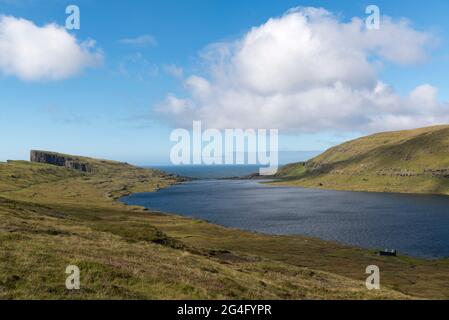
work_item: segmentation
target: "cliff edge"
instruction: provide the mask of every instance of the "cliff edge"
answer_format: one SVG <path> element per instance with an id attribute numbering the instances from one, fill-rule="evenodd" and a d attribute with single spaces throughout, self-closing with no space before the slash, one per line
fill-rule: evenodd
<path id="1" fill-rule="evenodd" d="M 30 150 L 30 161 L 32 162 L 49 164 L 68 168 L 84 172 L 93 172 L 94 170 L 92 166 L 87 162 L 85 162 L 78 158 L 68 155 L 53 152 L 34 150 Z"/>

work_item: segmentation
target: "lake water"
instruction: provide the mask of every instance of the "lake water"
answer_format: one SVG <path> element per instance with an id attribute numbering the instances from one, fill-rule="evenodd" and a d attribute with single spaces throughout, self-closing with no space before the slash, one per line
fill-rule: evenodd
<path id="1" fill-rule="evenodd" d="M 306 235 L 372 249 L 395 248 L 402 254 L 428 258 L 449 257 L 449 197 L 441 196 L 374 193 L 333 191 L 271 186 L 254 181 L 242 180 L 200 180 L 173 186 L 155 193 L 134 194 L 122 199 L 124 203 L 144 206 L 150 209 L 203 219 L 220 225 L 271 234 L 284 235 Z"/>
<path id="2" fill-rule="evenodd" d="M 179 165 L 177 166 L 172 165 L 168 166 L 153 166 L 149 167 L 161 170 L 171 174 L 176 174 L 181 176 L 186 177 L 201 179 L 214 179 L 227 178 L 247 176 L 251 174 L 258 173 L 260 166 L 256 165 L 212 165 L 208 166 L 204 165 Z"/>

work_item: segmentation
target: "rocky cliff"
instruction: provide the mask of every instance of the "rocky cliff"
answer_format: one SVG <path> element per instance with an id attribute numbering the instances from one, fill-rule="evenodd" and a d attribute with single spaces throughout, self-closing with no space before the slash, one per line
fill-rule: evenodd
<path id="1" fill-rule="evenodd" d="M 84 172 L 92 172 L 93 168 L 88 163 L 81 160 L 68 155 L 61 154 L 52 152 L 32 150 L 30 153 L 30 161 L 32 162 L 43 163 L 70 168 L 76 170 Z"/>

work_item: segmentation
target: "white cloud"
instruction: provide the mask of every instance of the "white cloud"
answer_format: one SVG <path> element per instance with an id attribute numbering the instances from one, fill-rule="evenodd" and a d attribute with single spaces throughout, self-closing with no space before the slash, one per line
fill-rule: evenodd
<path id="1" fill-rule="evenodd" d="M 37 26 L 31 21 L 10 16 L 0 16 L 0 72 L 7 75 L 12 75 L 27 81 L 50 80 L 57 80 L 67 78 L 77 74 L 85 68 L 90 67 L 94 67 L 102 63 L 103 57 L 100 51 L 95 49 L 95 42 L 92 40 L 79 43 L 75 37 L 67 32 L 64 28 L 55 24 L 49 24 L 42 27 Z"/>
<path id="2" fill-rule="evenodd" d="M 169 94 L 166 99 L 163 106 L 164 110 L 162 110 L 176 116 L 177 115 L 182 115 L 186 113 L 190 108 L 188 101 L 187 101 L 183 99 L 179 99 L 173 95 Z"/>
<path id="3" fill-rule="evenodd" d="M 182 79 L 184 75 L 184 70 L 180 67 L 176 67 L 178 66 L 172 64 L 170 65 L 166 65 L 164 68 L 165 71 L 170 75 L 176 78 Z"/>
<path id="4" fill-rule="evenodd" d="M 123 44 L 132 45 L 142 46 L 151 45 L 156 45 L 156 40 L 153 36 L 149 35 L 143 35 L 133 38 L 127 38 L 119 40 L 119 43 Z"/>
<path id="5" fill-rule="evenodd" d="M 438 102 L 436 89 L 427 84 L 418 87 L 406 97 L 401 97 L 389 86 L 380 81 L 377 74 L 379 64 L 389 62 L 406 66 L 423 62 L 427 57 L 427 49 L 435 44 L 436 40 L 432 35 L 417 31 L 405 20 L 395 21 L 387 17 L 382 18 L 380 30 L 368 30 L 361 19 L 355 18 L 348 22 L 342 22 L 334 15 L 324 9 L 308 8 L 297 8 L 278 18 L 272 18 L 262 25 L 253 28 L 241 38 L 232 42 L 211 44 L 200 55 L 206 67 L 205 76 L 194 75 L 186 78 L 184 82 L 188 95 L 182 98 L 171 95 L 157 109 L 179 125 L 189 125 L 193 119 L 202 120 L 209 127 L 228 128 L 278 128 L 285 131 L 310 132 L 325 130 L 359 131 L 373 131 L 414 127 L 449 121 L 449 105 Z"/>
<path id="6" fill-rule="evenodd" d="M 200 99 L 208 99 L 212 92 L 212 89 L 210 83 L 204 78 L 197 76 L 191 76 L 186 79 L 185 84 L 194 97 Z"/>

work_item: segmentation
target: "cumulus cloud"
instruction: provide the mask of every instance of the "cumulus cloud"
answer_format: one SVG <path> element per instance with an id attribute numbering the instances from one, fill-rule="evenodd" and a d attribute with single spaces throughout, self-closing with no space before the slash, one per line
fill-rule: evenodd
<path id="1" fill-rule="evenodd" d="M 201 53 L 201 60 L 207 66 L 203 75 L 192 75 L 183 80 L 188 95 L 178 98 L 171 94 L 157 109 L 178 125 L 188 125 L 193 119 L 202 120 L 208 127 L 225 128 L 278 128 L 285 131 L 308 132 L 327 130 L 373 131 L 414 127 L 449 121 L 449 104 L 437 101 L 437 89 L 428 84 L 422 84 L 405 97 L 401 97 L 389 86 L 378 79 L 378 66 L 388 62 L 405 66 L 423 62 L 429 54 L 425 51 L 437 43 L 432 35 L 415 30 L 408 21 L 383 17 L 380 30 L 368 30 L 362 19 L 354 18 L 349 22 L 341 22 L 338 17 L 323 9 L 311 8 L 296 8 L 277 18 L 272 18 L 262 25 L 254 27 L 241 38 L 231 42 L 211 44 Z"/>
<path id="2" fill-rule="evenodd" d="M 50 80 L 56 80 L 68 78 L 77 74 L 87 67 L 95 67 L 102 63 L 103 57 L 100 51 L 95 48 L 95 42 L 91 40 L 79 43 L 74 36 L 70 34 L 62 27 L 55 24 L 49 24 L 42 27 L 37 26 L 31 21 L 10 16 L 0 16 L 0 72 L 7 75 L 12 75 L 27 81 Z"/>

